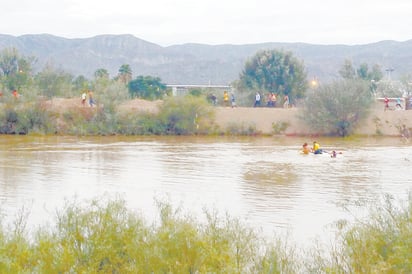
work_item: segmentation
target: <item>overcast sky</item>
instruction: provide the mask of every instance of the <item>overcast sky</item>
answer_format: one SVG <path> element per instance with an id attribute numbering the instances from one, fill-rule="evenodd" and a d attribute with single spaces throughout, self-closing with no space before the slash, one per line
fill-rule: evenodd
<path id="1" fill-rule="evenodd" d="M 12 0 L 2 1 L 0 11 L 0 34 L 18 35 L 47 33 L 68 38 L 82 38 L 105 34 L 131 34 L 139 38 L 164 46 L 187 43 L 222 44 L 244 44 L 268 42 L 303 42 L 317 44 L 345 44 L 350 45 L 371 43 L 383 40 L 405 41 L 412 39 L 412 0 L 281 0 L 118 0 Z"/>

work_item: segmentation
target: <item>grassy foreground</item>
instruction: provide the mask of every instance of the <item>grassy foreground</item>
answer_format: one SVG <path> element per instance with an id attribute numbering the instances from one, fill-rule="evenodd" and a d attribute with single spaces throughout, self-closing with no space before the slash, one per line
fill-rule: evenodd
<path id="1" fill-rule="evenodd" d="M 412 198 L 403 206 L 395 207 L 393 200 L 388 198 L 385 203 L 375 208 L 368 218 L 354 224 L 341 226 L 334 247 L 325 249 L 314 248 L 304 255 L 280 240 L 269 242 L 239 220 L 226 215 L 222 217 L 216 212 L 205 212 L 205 221 L 201 222 L 189 214 L 184 214 L 179 210 L 164 202 L 157 202 L 159 217 L 157 222 L 149 224 L 137 214 L 129 210 L 122 198 L 111 199 L 101 198 L 79 206 L 77 202 L 67 202 L 66 206 L 57 213 L 54 225 L 40 228 L 29 234 L 26 228 L 26 219 L 23 214 L 10 226 L 0 225 L 0 273 L 412 273 Z"/>

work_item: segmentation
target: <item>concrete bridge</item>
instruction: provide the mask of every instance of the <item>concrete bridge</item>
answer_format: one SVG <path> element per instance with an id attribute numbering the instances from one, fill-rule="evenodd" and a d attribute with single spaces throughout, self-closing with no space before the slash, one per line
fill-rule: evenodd
<path id="1" fill-rule="evenodd" d="M 169 88 L 172 88 L 172 92 L 173 96 L 179 96 L 186 95 L 189 91 L 189 89 L 197 88 L 202 89 L 207 89 L 211 91 L 222 91 L 226 90 L 229 91 L 233 88 L 229 85 L 206 85 L 186 84 L 169 84 L 165 85 Z"/>

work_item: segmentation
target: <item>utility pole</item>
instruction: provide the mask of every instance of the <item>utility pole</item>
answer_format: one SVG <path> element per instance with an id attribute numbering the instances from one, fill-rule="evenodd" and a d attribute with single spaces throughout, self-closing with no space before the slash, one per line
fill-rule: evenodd
<path id="1" fill-rule="evenodd" d="M 391 75 L 394 70 L 394 68 L 387 68 L 385 71 L 387 72 L 387 76 L 390 81 L 391 79 Z"/>

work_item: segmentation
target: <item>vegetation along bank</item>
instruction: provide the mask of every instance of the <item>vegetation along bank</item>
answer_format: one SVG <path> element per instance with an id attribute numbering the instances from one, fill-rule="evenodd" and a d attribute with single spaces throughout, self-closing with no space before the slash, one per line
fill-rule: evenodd
<path id="1" fill-rule="evenodd" d="M 104 68 L 97 69 L 92 80 L 80 75 L 76 77 L 47 64 L 41 72 L 34 73 L 31 68 L 35 58 L 22 56 L 13 48 L 6 48 L 0 54 L 0 133 L 13 134 L 111 135 L 115 134 L 134 135 L 223 135 L 254 135 L 265 134 L 349 136 L 353 134 L 370 135 L 389 135 L 409 137 L 412 126 L 409 116 L 410 85 L 398 86 L 384 77 L 381 68 L 376 64 L 369 68 L 368 64 L 362 64 L 356 69 L 349 60 L 345 60 L 339 72 L 341 78 L 329 83 L 322 83 L 317 78 L 309 79 L 306 73 L 304 63 L 290 52 L 276 49 L 259 51 L 246 62 L 239 79 L 230 84 L 225 91 L 204 87 L 200 88 L 190 87 L 178 96 L 157 77 L 140 75 L 133 78 L 129 64 L 121 64 L 118 75 L 112 78 Z M 384 109 L 377 97 L 402 98 L 403 107 Z"/>

